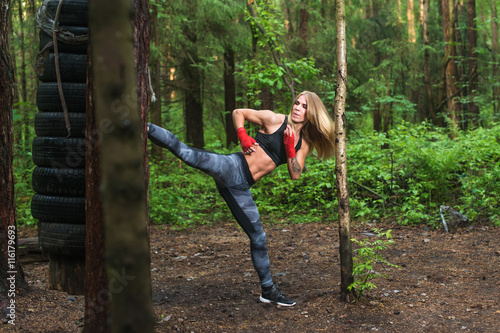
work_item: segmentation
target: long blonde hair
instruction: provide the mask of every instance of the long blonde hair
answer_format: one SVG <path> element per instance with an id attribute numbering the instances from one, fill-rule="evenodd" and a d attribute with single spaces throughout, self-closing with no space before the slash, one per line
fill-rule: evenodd
<path id="1" fill-rule="evenodd" d="M 295 99 L 292 105 L 289 117 L 288 118 L 288 122 L 295 131 L 295 125 L 292 120 L 293 106 L 300 96 L 304 95 L 306 98 L 307 106 L 307 110 L 306 114 L 308 121 L 301 130 L 303 134 L 303 138 L 309 143 L 311 147 L 310 152 L 316 150 L 318 157 L 322 159 L 326 159 L 332 157 L 335 152 L 335 140 L 334 123 L 318 95 L 313 92 L 307 91 L 302 91 Z"/>

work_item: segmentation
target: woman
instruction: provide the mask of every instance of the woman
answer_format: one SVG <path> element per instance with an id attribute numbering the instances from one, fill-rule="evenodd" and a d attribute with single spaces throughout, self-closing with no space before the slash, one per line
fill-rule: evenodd
<path id="1" fill-rule="evenodd" d="M 286 163 L 291 179 L 298 179 L 303 171 L 306 156 L 315 149 L 320 158 L 330 158 L 334 152 L 334 127 L 324 105 L 315 93 L 304 91 L 295 99 L 289 115 L 277 114 L 269 110 L 237 109 L 233 111 L 233 120 L 243 152 L 226 155 L 191 148 L 181 142 L 170 132 L 153 124 L 148 124 L 148 135 L 152 142 L 169 150 L 187 164 L 205 172 L 214 178 L 217 189 L 228 205 L 233 215 L 250 239 L 252 261 L 259 277 L 262 289 L 260 300 L 265 303 L 275 303 L 282 306 L 292 306 L 297 304 L 282 294 L 271 278 L 269 258 L 266 247 L 266 235 L 262 226 L 257 208 L 250 191 L 251 186 L 280 165 Z M 245 121 L 259 125 L 260 129 L 255 138 L 248 136 L 244 127 Z"/>

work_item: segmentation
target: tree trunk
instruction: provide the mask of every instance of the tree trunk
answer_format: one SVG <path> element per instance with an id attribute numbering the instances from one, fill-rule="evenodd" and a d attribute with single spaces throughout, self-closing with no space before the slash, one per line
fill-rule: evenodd
<path id="1" fill-rule="evenodd" d="M 186 120 L 186 141 L 194 147 L 200 149 L 204 147 L 203 114 L 201 76 L 200 69 L 196 67 L 192 66 L 192 62 L 186 58 L 182 65 L 186 80 L 187 88 L 184 92 L 185 118 Z M 192 59 L 198 60 L 194 54 Z"/>
<path id="2" fill-rule="evenodd" d="M 468 0 L 467 3 L 468 29 L 468 53 L 469 59 L 468 63 L 469 67 L 468 78 L 469 85 L 468 86 L 468 92 L 469 102 L 468 106 L 470 119 L 473 126 L 477 126 L 479 121 L 479 109 L 477 105 L 474 101 L 474 98 L 477 92 L 478 82 L 477 61 L 478 57 L 476 49 L 477 47 L 477 42 L 476 13 L 476 0 Z"/>
<path id="3" fill-rule="evenodd" d="M 336 145 L 335 158 L 336 162 L 335 169 L 339 207 L 339 229 L 341 273 L 341 299 L 344 301 L 350 301 L 352 297 L 352 293 L 348 290 L 349 285 L 353 283 L 353 264 L 351 234 L 351 223 L 346 161 L 347 159 L 346 151 L 345 114 L 345 105 L 347 85 L 346 25 L 345 5 L 344 0 L 336 0 L 336 33 L 337 85 L 335 97 L 335 125 Z"/>
<path id="4" fill-rule="evenodd" d="M 7 20 L 3 20 L 0 24 L 0 153 L 0 251 L 0 310 L 7 308 L 7 319 L 10 324 L 15 324 L 17 290 L 24 286 L 24 275 L 18 259 L 18 247 L 16 221 L 16 214 L 14 190 L 13 159 L 13 135 L 12 128 L 14 89 L 14 73 L 9 48 L 9 37 Z M 0 17 L 5 18 L 9 16 L 10 0 L 0 0 Z"/>
<path id="5" fill-rule="evenodd" d="M 299 46 L 297 50 L 299 56 L 304 58 L 308 56 L 308 28 L 309 14 L 308 10 L 309 8 L 308 4 L 308 0 L 303 0 L 302 5 L 300 9 L 299 34 L 300 39 Z"/>
<path id="6" fill-rule="evenodd" d="M 152 79 L 153 89 L 155 93 L 156 100 L 151 110 L 150 118 L 151 122 L 159 126 L 162 126 L 162 116 L 161 112 L 162 104 L 162 96 L 161 73 L 161 57 L 159 50 L 157 52 L 152 59 L 151 67 L 153 68 Z M 161 49 L 161 45 L 160 43 L 161 39 L 158 22 L 158 6 L 153 3 L 152 10 L 152 33 L 154 41 L 155 46 L 157 50 Z M 159 159 L 163 158 L 163 150 L 160 146 L 156 145 L 152 145 L 152 154 L 155 158 Z"/>
<path id="7" fill-rule="evenodd" d="M 180 70 L 183 81 L 184 91 L 184 107 L 186 126 L 186 142 L 196 148 L 204 148 L 203 104 L 202 101 L 202 72 L 200 66 L 200 62 L 196 45 L 198 38 L 198 33 L 194 24 L 190 22 L 186 22 L 182 28 L 183 33 L 187 41 L 182 59 L 180 61 Z M 197 7 L 197 0 L 184 1 L 184 3 L 188 11 L 195 12 Z"/>
<path id="8" fill-rule="evenodd" d="M 380 103 L 376 103 L 372 111 L 373 129 L 373 130 L 377 132 L 381 132 L 382 128 L 381 106 L 381 104 Z"/>
<path id="9" fill-rule="evenodd" d="M 260 97 L 262 102 L 261 107 L 261 109 L 266 110 L 273 110 L 273 96 L 271 92 L 269 87 L 263 87 L 261 90 Z"/>
<path id="10" fill-rule="evenodd" d="M 323 20 L 326 20 L 327 18 L 327 14 L 328 0 L 321 0 L 321 8 L 320 13 Z"/>
<path id="11" fill-rule="evenodd" d="M 89 5 L 92 15 L 91 30 L 96 36 L 91 35 L 91 54 L 102 56 L 103 62 L 98 64 L 93 57 L 89 57 L 88 79 L 87 134 L 88 149 L 86 162 L 87 230 L 86 249 L 87 253 L 86 284 L 85 332 L 152 332 L 154 321 L 151 302 L 149 243 L 147 236 L 148 220 L 148 197 L 147 140 L 145 132 L 149 97 L 147 93 L 148 89 L 147 60 L 149 56 L 149 7 L 145 0 L 134 0 L 134 29 L 132 38 L 130 15 L 132 9 L 127 1 L 100 2 L 92 0 Z M 113 17 L 98 14 L 114 12 Z M 106 184 L 101 193 L 98 189 Z M 120 8 L 118 14 L 114 8 Z M 129 42 L 134 39 L 134 46 Z M 119 35 L 113 31 L 121 31 Z"/>
<path id="12" fill-rule="evenodd" d="M 238 143 L 236 132 L 233 124 L 232 117 L 232 112 L 236 107 L 236 98 L 235 79 L 234 75 L 235 71 L 235 57 L 233 49 L 229 46 L 224 54 L 224 85 L 225 107 L 225 115 L 224 117 L 225 121 L 226 147 L 232 147 L 230 146 Z"/>
<path id="13" fill-rule="evenodd" d="M 151 295 L 149 245 L 147 234 L 147 224 L 146 189 L 144 181 L 144 122 L 141 118 L 141 107 L 137 104 L 145 92 L 144 83 L 137 82 L 143 68 L 138 68 L 135 59 L 140 55 L 147 59 L 147 55 L 141 54 L 142 49 L 135 49 L 135 58 L 133 40 L 141 40 L 144 36 L 143 31 L 132 30 L 131 17 L 132 8 L 130 2 L 124 0 L 90 2 L 90 27 L 93 32 L 91 39 L 92 47 L 91 51 L 94 81 L 94 105 L 97 123 L 109 122 L 109 130 L 103 132 L 100 147 L 101 171 L 101 190 L 105 238 L 105 248 L 106 266 L 109 278 L 110 312 L 110 323 L 111 332 L 152 332 L 154 321 L 152 310 Z M 145 5 L 134 12 L 137 24 L 137 18 Z M 114 12 L 113 17 L 106 14 L 110 12 Z M 139 0 L 135 5 L 142 6 Z"/>
<path id="14" fill-rule="evenodd" d="M 455 11 L 454 0 L 442 0 L 443 6 L 443 26 L 445 46 L 445 55 L 444 60 L 446 64 L 445 78 L 446 82 L 446 96 L 449 120 L 453 129 L 458 129 L 461 125 L 461 121 L 459 111 L 459 105 L 456 100 L 458 71 L 455 59 L 456 57 L 456 38 L 454 24 L 455 26 L 456 15 Z"/>
<path id="15" fill-rule="evenodd" d="M 492 42 L 492 77 L 496 79 L 499 75 L 498 71 L 499 53 L 499 40 L 498 27 L 497 20 L 498 20 L 496 4 L 498 0 L 491 0 L 491 20 Z M 493 96 L 494 112 L 497 116 L 500 112 L 500 84 L 497 79 L 493 88 Z"/>
<path id="16" fill-rule="evenodd" d="M 428 112 L 426 114 L 426 118 L 431 119 L 434 124 L 436 124 L 436 118 L 434 101 L 433 94 L 433 90 L 431 78 L 431 72 L 430 51 L 426 48 L 424 52 L 424 87 L 426 95 L 427 103 L 426 103 Z M 423 42 L 425 47 L 430 46 L 429 21 L 429 16 L 430 0 L 423 0 L 423 13 L 422 17 L 423 31 Z"/>
<path id="17" fill-rule="evenodd" d="M 408 29 L 408 38 L 409 42 L 415 43 L 416 41 L 415 19 L 414 10 L 414 4 L 413 0 L 407 0 L 407 9 Z"/>

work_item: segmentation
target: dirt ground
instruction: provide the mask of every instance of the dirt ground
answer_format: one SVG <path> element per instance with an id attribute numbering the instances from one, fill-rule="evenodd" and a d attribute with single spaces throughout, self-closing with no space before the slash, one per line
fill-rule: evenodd
<path id="1" fill-rule="evenodd" d="M 274 279 L 279 282 L 282 292 L 298 302 L 292 309 L 257 302 L 260 291 L 257 276 L 253 269 L 249 255 L 247 238 L 234 223 L 222 223 L 189 230 L 177 231 L 165 226 L 153 226 L 151 230 L 151 263 L 154 311 L 158 321 L 156 332 L 439 332 L 500 332 L 500 228 L 476 225 L 447 234 L 442 230 L 429 230 L 423 227 L 402 227 L 395 225 L 385 225 L 393 230 L 395 245 L 384 253 L 384 258 L 402 268 L 389 268 L 381 265 L 376 269 L 390 277 L 373 280 L 377 288 L 361 301 L 353 304 L 345 304 L 339 300 L 340 271 L 338 249 L 338 227 L 333 224 L 313 224 L 295 225 L 281 224 L 267 225 L 268 245 Z M 48 262 L 36 262 L 23 265 L 30 288 L 17 297 L 16 327 L 0 322 L 0 332 L 20 331 L 25 332 L 80 332 L 83 326 L 84 297 L 47 289 Z M 361 240 L 372 226 L 360 226 L 353 229 L 353 236 Z"/>

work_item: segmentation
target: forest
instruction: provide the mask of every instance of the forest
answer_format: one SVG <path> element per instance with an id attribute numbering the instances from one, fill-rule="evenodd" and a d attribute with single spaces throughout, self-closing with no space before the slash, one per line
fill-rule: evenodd
<path id="1" fill-rule="evenodd" d="M 498 226 L 500 129 L 497 124 L 500 112 L 499 51 L 497 1 L 417 1 L 350 0 L 346 2 L 348 75 L 346 107 L 350 196 L 353 219 L 360 221 L 389 218 L 404 224 L 426 224 L 432 227 L 441 227 L 440 205 L 450 206 L 466 215 L 470 221 L 489 221 Z M 293 95 L 305 90 L 317 92 L 329 110 L 333 109 L 335 86 L 335 37 L 334 2 L 329 0 L 263 1 L 243 1 L 192 0 L 183 2 L 163 1 L 151 2 L 150 91 L 155 100 L 150 107 L 150 122 L 169 128 L 181 139 L 195 146 L 219 152 L 239 151 L 230 113 L 236 107 L 267 109 L 288 114 Z M 34 167 L 31 156 L 32 143 L 35 136 L 36 93 L 39 82 L 36 72 L 36 64 L 39 51 L 39 29 L 34 20 L 41 1 L 12 1 L 9 20 L 10 45 L 16 76 L 14 117 L 16 199 L 19 224 L 34 225 L 30 210 L 30 200 L 33 194 L 30 177 Z M 180 225 L 208 223 L 228 216 L 229 210 L 212 208 L 219 203 L 211 183 L 204 175 L 178 165 L 172 155 L 152 147 L 150 220 L 154 223 Z M 297 183 L 287 180 L 286 169 L 280 169 L 255 186 L 254 192 L 263 214 L 299 222 L 308 221 L 335 220 L 337 203 L 332 160 L 322 161 L 311 155 L 307 162 L 308 171 Z M 286 216 L 276 216 L 276 212 L 286 212 Z M 251 128 L 250 135 L 259 129 Z"/>
<path id="2" fill-rule="evenodd" d="M 0 116 L 2 147 L 13 147 L 13 182 L 9 173 L 2 191 L 2 212 L 8 212 L 6 236 L 16 259 L 2 262 L 0 275 L 11 274 L 14 280 L 0 286 L 2 317 L 8 313 L 3 294 L 10 285 L 9 299 L 17 301 L 17 322 L 21 330 L 90 332 L 127 327 L 137 331 L 336 331 L 491 331 L 498 327 L 498 259 L 500 155 L 500 107 L 498 5 L 497 0 L 344 0 L 199 0 L 69 1 L 66 13 L 62 0 L 0 1 L 0 46 L 8 39 L 9 49 L 0 48 L 1 100 L 14 107 Z M 233 109 L 246 108 L 289 114 L 293 99 L 302 91 L 313 91 L 320 97 L 333 119 L 346 128 L 337 138 L 337 147 L 346 144 L 347 172 L 340 176 L 339 157 L 321 160 L 313 150 L 299 179 L 291 181 L 288 169 L 281 166 L 251 188 L 267 233 L 274 281 L 298 302 L 290 311 L 280 304 L 272 310 L 259 293 L 243 233 L 209 177 L 179 161 L 173 154 L 152 144 L 145 137 L 146 120 L 166 128 L 193 147 L 225 154 L 241 151 L 232 117 Z M 34 260 L 16 240 L 35 240 L 40 257 Z M 339 45 L 346 45 L 347 75 L 340 68 Z M 340 87 L 346 87 L 344 111 L 337 112 Z M 46 12 L 61 16 L 58 25 L 47 25 Z M 346 23 L 345 44 L 338 43 L 343 35 L 338 23 Z M 260 129 L 248 123 L 248 134 L 253 138 Z M 12 154 L 4 154 L 3 167 L 10 165 Z M 74 40 L 57 39 L 69 30 Z M 8 97 L 13 79 L 13 103 Z"/>

